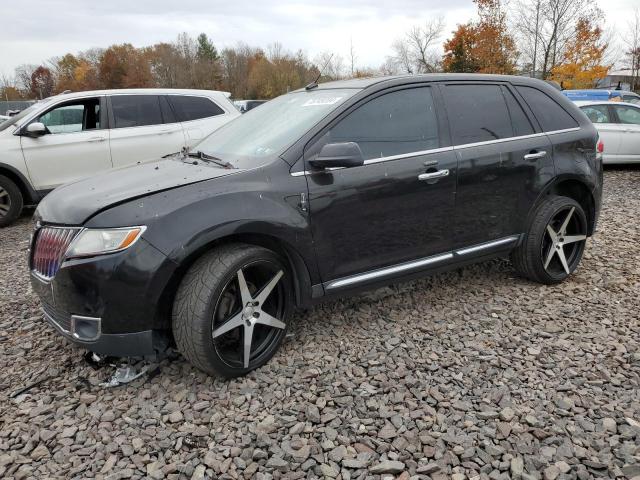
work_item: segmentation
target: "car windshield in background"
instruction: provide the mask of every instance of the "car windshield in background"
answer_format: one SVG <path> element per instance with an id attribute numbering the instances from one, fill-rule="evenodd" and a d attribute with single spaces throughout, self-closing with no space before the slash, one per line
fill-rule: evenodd
<path id="1" fill-rule="evenodd" d="M 44 103 L 49 102 L 49 99 L 45 99 L 34 104 L 23 110 L 17 114 L 11 117 L 7 120 L 0 123 L 0 131 L 6 130 L 6 129 L 20 121 L 20 120 L 33 112 L 43 106 Z"/>
<path id="2" fill-rule="evenodd" d="M 251 110 L 212 134 L 199 144 L 194 149 L 224 160 L 240 167 L 248 167 L 257 166 L 262 158 L 281 153 L 330 112 L 360 90 L 354 89 L 327 89 L 290 93 L 277 98 Z"/>

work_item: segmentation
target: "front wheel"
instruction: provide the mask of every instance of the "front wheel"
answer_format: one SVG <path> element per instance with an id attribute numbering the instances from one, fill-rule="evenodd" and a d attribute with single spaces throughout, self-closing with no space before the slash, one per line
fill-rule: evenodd
<path id="1" fill-rule="evenodd" d="M 532 280 L 545 284 L 554 284 L 562 281 L 575 271 L 582 257 L 586 243 L 587 233 L 587 218 L 580 204 L 571 198 L 560 196 L 552 196 L 544 200 L 535 212 L 532 222 L 524 240 L 514 251 L 511 256 L 513 264 L 520 274 Z"/>
<path id="2" fill-rule="evenodd" d="M 22 210 L 23 204 L 23 200 L 21 192 L 17 185 L 10 179 L 0 174 L 0 227 L 6 227 L 18 218 Z"/>
<path id="3" fill-rule="evenodd" d="M 178 289 L 173 307 L 172 328 L 178 349 L 194 366 L 208 373 L 231 377 L 243 375 L 267 362 L 277 351 L 285 336 L 288 318 L 293 305 L 291 279 L 282 260 L 272 251 L 252 245 L 236 244 L 220 247 L 197 260 L 187 273 Z"/>

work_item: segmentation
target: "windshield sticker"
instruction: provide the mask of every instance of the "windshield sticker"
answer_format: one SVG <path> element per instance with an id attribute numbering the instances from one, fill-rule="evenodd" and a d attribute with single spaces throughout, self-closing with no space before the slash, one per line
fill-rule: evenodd
<path id="1" fill-rule="evenodd" d="M 340 101 L 344 97 L 326 97 L 328 98 L 309 99 L 305 103 L 301 105 L 302 107 L 313 106 L 320 106 L 331 105 L 335 104 Z"/>

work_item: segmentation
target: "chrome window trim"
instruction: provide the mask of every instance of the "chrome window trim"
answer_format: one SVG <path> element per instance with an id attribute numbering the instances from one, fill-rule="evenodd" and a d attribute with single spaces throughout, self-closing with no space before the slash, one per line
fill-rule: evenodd
<path id="1" fill-rule="evenodd" d="M 438 148 L 419 151 L 377 158 L 365 160 L 363 165 L 366 165 L 401 159 L 408 158 L 430 154 L 439 153 L 448 151 L 452 151 L 454 147 L 450 146 L 448 147 L 440 147 Z"/>
<path id="2" fill-rule="evenodd" d="M 502 143 L 511 141 L 542 137 L 548 135 L 552 135 L 566 133 L 574 131 L 579 131 L 581 127 L 574 127 L 566 129 L 558 130 L 546 132 L 542 132 L 526 135 L 505 138 L 465 144 L 457 145 L 452 148 L 457 149 L 462 149 L 480 146 L 487 145 Z"/>
<path id="3" fill-rule="evenodd" d="M 399 264 L 341 278 L 329 282 L 325 284 L 325 288 L 329 290 L 357 284 L 365 281 L 383 277 L 429 265 L 435 264 L 455 258 L 457 256 L 462 256 L 488 249 L 517 242 L 521 235 L 512 235 L 509 236 L 456 250 L 451 252 L 447 252 Z"/>
<path id="4" fill-rule="evenodd" d="M 363 166 L 419 156 L 431 154 L 440 153 L 481 146 L 501 143 L 519 140 L 535 138 L 572 132 L 581 130 L 580 126 L 570 128 L 545 132 L 541 132 L 532 134 L 492 140 L 464 144 L 446 147 L 442 147 L 428 150 L 419 151 L 372 159 L 365 160 Z M 315 174 L 330 171 L 343 169 L 345 167 L 338 167 L 325 170 L 313 171 L 307 171 L 307 170 L 289 173 L 292 177 Z"/>

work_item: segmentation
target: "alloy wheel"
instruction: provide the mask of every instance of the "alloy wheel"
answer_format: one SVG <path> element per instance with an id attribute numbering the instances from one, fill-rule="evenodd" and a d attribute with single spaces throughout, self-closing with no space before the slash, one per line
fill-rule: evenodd
<path id="1" fill-rule="evenodd" d="M 569 275 L 577 262 L 586 239 L 586 226 L 579 216 L 575 214 L 575 206 L 568 206 L 560 210 L 553 216 L 547 225 L 542 244 L 542 255 L 544 269 L 551 275 L 555 276 L 564 275 Z"/>
<path id="2" fill-rule="evenodd" d="M 219 356 L 229 367 L 248 368 L 251 362 L 257 362 L 262 355 L 269 352 L 272 345 L 277 343 L 280 335 L 287 327 L 283 321 L 285 310 L 285 285 L 281 280 L 285 272 L 273 263 L 268 261 L 258 261 L 242 267 L 223 289 L 217 302 L 213 313 L 212 334 L 214 345 Z"/>
<path id="3" fill-rule="evenodd" d="M 5 189 L 0 186 L 0 217 L 5 217 L 9 212 L 11 208 L 11 199 L 9 193 Z"/>

